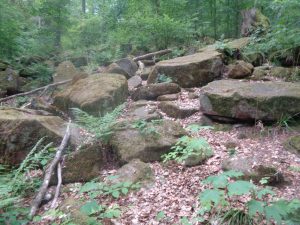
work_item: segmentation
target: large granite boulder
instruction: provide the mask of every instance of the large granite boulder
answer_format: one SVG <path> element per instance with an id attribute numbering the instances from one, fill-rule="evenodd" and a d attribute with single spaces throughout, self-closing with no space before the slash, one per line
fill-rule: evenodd
<path id="1" fill-rule="evenodd" d="M 4 164 L 10 164 L 12 165 L 20 163 L 26 156 L 31 149 L 41 138 L 46 137 L 45 142 L 52 142 L 55 144 L 59 144 L 63 136 L 65 127 L 64 125 L 64 121 L 58 117 L 54 116 L 46 116 L 37 114 L 37 111 L 31 110 L 25 110 L 13 108 L 0 108 L 0 162 Z"/>
<path id="2" fill-rule="evenodd" d="M 53 146 L 58 146 L 63 138 L 67 125 L 65 121 L 58 117 L 46 115 L 40 111 L 24 109 L 10 108 L 0 108 L 0 163 L 4 164 L 15 165 L 21 163 L 27 155 L 40 139 L 44 137 L 43 145 L 53 142 Z M 64 156 L 63 163 L 63 171 L 62 175 L 64 183 L 87 181 L 98 176 L 98 171 L 103 164 L 101 150 L 101 145 L 87 136 L 75 125 L 71 125 L 69 147 L 70 152 Z M 55 183 L 55 179 L 51 183 Z"/>
<path id="3" fill-rule="evenodd" d="M 173 82 L 178 83 L 182 87 L 196 87 L 203 86 L 212 81 L 216 78 L 220 76 L 222 71 L 223 65 L 221 58 L 221 53 L 214 51 L 205 51 L 199 53 L 182 57 L 175 58 L 157 63 L 149 76 L 148 81 L 147 79 L 148 84 L 152 83 L 156 83 L 160 75 L 164 75 L 172 78 Z"/>
<path id="4" fill-rule="evenodd" d="M 243 82 L 232 80 L 223 80 L 219 81 L 214 81 L 203 88 L 200 97 L 200 101 L 201 109 L 205 115 L 243 120 L 251 120 L 274 121 L 280 120 L 284 116 L 290 117 L 295 115 L 300 112 L 300 84 L 296 83 L 282 82 L 266 82 L 262 83 L 250 82 Z"/>
<path id="5" fill-rule="evenodd" d="M 83 79 L 78 80 L 77 82 L 57 94 L 54 99 L 54 105 L 67 113 L 71 108 L 79 108 L 83 110 L 92 115 L 99 116 L 111 111 L 117 106 L 123 103 L 127 99 L 128 93 L 128 86 L 126 78 L 124 76 L 116 74 L 95 74 Z"/>
<path id="6" fill-rule="evenodd" d="M 173 94 L 178 93 L 181 91 L 179 86 L 177 84 L 173 83 L 161 83 L 157 84 L 152 84 L 144 86 L 141 87 L 135 90 L 132 95 L 132 99 L 136 101 L 139 100 L 156 100 L 159 96 L 169 94 Z"/>
<path id="7" fill-rule="evenodd" d="M 136 123 L 132 122 L 130 124 L 122 123 L 117 125 L 114 129 L 114 133 L 111 138 L 110 143 L 113 149 L 117 155 L 121 164 L 127 163 L 134 159 L 139 159 L 144 162 L 160 161 L 162 155 L 170 151 L 170 148 L 176 143 L 178 138 L 187 134 L 180 124 L 173 121 L 167 120 L 162 121 L 150 122 L 146 124 L 138 124 L 138 120 Z"/>

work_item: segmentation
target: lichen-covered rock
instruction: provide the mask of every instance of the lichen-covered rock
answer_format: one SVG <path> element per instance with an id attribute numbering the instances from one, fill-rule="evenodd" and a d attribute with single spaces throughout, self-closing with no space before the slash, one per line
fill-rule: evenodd
<path id="1" fill-rule="evenodd" d="M 243 120 L 277 121 L 284 116 L 290 117 L 300 112 L 300 84 L 296 83 L 282 82 L 266 82 L 262 83 L 250 82 L 243 82 L 232 80 L 223 80 L 219 81 L 215 81 L 203 88 L 200 98 L 201 111 L 206 115 Z"/>
<path id="2" fill-rule="evenodd" d="M 254 68 L 252 64 L 244 62 L 245 61 L 238 60 L 240 61 L 236 61 L 234 64 L 230 64 L 228 67 L 228 77 L 231 78 L 236 79 L 240 79 L 245 78 L 251 76 L 252 72 Z"/>
<path id="3" fill-rule="evenodd" d="M 129 90 L 134 90 L 132 89 L 137 88 L 141 86 L 142 86 L 142 78 L 140 76 L 136 75 L 134 76 L 129 79 L 128 80 L 128 84 Z"/>
<path id="4" fill-rule="evenodd" d="M 64 134 L 65 124 L 63 120 L 58 117 L 54 116 L 46 116 L 37 114 L 37 111 L 31 110 L 24 110 L 12 108 L 0 108 L 0 163 L 13 165 L 18 164 L 23 160 L 32 148 L 41 138 L 46 137 L 45 142 L 59 144 Z"/>
<path id="5" fill-rule="evenodd" d="M 137 70 L 138 70 L 138 66 L 136 64 L 133 60 L 128 58 L 124 58 L 124 59 L 119 60 L 109 65 L 108 68 L 105 69 L 105 73 L 112 73 L 121 74 L 125 76 L 128 79 L 134 76 Z"/>
<path id="6" fill-rule="evenodd" d="M 126 120 L 132 121 L 137 120 L 144 120 L 149 122 L 152 120 L 157 120 L 162 118 L 162 116 L 161 114 L 157 112 L 157 107 L 155 103 L 150 101 L 140 100 L 141 101 L 134 102 L 132 103 L 127 111 L 124 116 L 125 116 Z"/>
<path id="7" fill-rule="evenodd" d="M 139 182 L 143 184 L 150 183 L 152 179 L 153 181 L 153 173 L 149 164 L 145 163 L 138 159 L 133 159 L 127 164 L 126 164 L 119 169 L 117 171 L 115 174 L 116 178 L 110 181 L 113 183 L 117 183 L 128 182 L 135 183 Z"/>
<path id="8" fill-rule="evenodd" d="M 2 93 L 2 97 L 3 97 L 8 94 L 8 95 L 17 93 L 18 92 L 19 92 L 21 85 L 21 81 L 17 73 L 13 70 L 10 68 L 8 68 L 4 71 L 0 71 L 0 93 Z"/>
<path id="9" fill-rule="evenodd" d="M 241 178 L 247 180 L 252 180 L 257 183 L 263 178 L 267 178 L 268 184 L 273 185 L 280 183 L 284 181 L 283 175 L 279 172 L 278 173 L 277 169 L 270 165 L 266 165 L 253 157 L 239 157 L 235 157 L 229 158 L 223 161 L 222 165 L 222 169 L 225 171 L 232 170 L 240 172 L 241 172 L 245 175 Z"/>
<path id="10" fill-rule="evenodd" d="M 173 121 L 167 120 L 162 120 L 164 121 L 153 123 L 147 123 L 146 127 L 135 128 L 134 123 L 128 124 L 125 123 L 117 125 L 114 129 L 114 133 L 111 138 L 110 143 L 114 150 L 118 156 L 120 163 L 127 163 L 134 159 L 139 159 L 144 162 L 160 161 L 162 155 L 170 151 L 170 149 L 177 141 L 177 139 L 187 134 L 180 124 Z"/>
<path id="11" fill-rule="evenodd" d="M 124 76 L 116 74 L 95 74 L 83 79 L 78 80 L 78 81 L 64 90 L 58 93 L 54 98 L 54 105 L 67 113 L 71 108 L 79 108 L 83 110 L 92 115 L 99 116 L 111 111 L 117 106 L 123 103 L 127 99 L 128 93 L 128 86 L 126 78 Z"/>
<path id="12" fill-rule="evenodd" d="M 178 106 L 178 104 L 168 101 L 163 101 L 165 102 L 161 102 L 158 107 L 162 110 L 162 112 L 166 113 L 166 115 L 170 117 L 183 119 L 184 118 L 188 117 L 192 115 L 198 111 L 200 110 L 197 108 L 190 108 L 182 107 Z"/>
<path id="13" fill-rule="evenodd" d="M 61 63 L 60 63 L 56 69 L 55 74 L 54 73 L 53 78 L 54 82 L 59 82 L 71 79 L 73 79 L 79 72 L 73 64 L 73 63 L 69 61 L 65 61 Z"/>
<path id="14" fill-rule="evenodd" d="M 285 141 L 284 145 L 285 149 L 291 152 L 300 156 L 300 135 L 296 135 L 296 136 L 291 137 L 287 140 Z"/>
<path id="15" fill-rule="evenodd" d="M 168 60 L 157 63 L 149 76 L 148 81 L 147 79 L 148 84 L 156 83 L 158 78 L 161 73 L 171 78 L 174 82 L 178 84 L 182 87 L 196 87 L 203 86 L 212 81 L 216 78 L 220 76 L 222 71 L 223 65 L 221 58 L 221 54 L 216 51 L 206 51 L 195 54 Z"/>
<path id="16" fill-rule="evenodd" d="M 132 95 L 132 99 L 136 101 L 139 100 L 156 100 L 157 98 L 158 97 L 162 95 L 179 93 L 180 92 L 180 88 L 177 84 L 173 83 L 160 83 L 158 84 L 152 84 L 144 86 L 141 87 L 136 90 L 135 91 Z"/>

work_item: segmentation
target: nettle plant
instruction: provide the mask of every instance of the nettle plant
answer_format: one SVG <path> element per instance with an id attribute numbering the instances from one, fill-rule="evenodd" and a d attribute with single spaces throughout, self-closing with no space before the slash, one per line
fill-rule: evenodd
<path id="1" fill-rule="evenodd" d="M 140 188 L 140 186 L 138 183 L 126 182 L 122 182 L 116 183 L 109 185 L 105 183 L 101 182 L 92 181 L 83 185 L 80 190 L 79 194 L 87 194 L 89 199 L 85 204 L 81 206 L 80 211 L 90 217 L 90 224 L 99 224 L 98 220 L 102 220 L 106 218 L 112 219 L 113 218 L 117 218 L 121 215 L 121 211 L 119 205 L 115 205 L 111 207 L 104 205 L 99 204 L 96 199 L 102 196 L 111 196 L 116 199 L 122 196 L 126 195 L 132 190 L 136 190 Z M 117 177 L 109 177 L 110 181 Z"/>
<path id="2" fill-rule="evenodd" d="M 269 188 L 261 188 L 255 185 L 251 182 L 237 179 L 244 175 L 243 173 L 234 171 L 228 171 L 218 175 L 209 177 L 202 182 L 209 187 L 201 193 L 199 197 L 199 201 L 201 206 L 199 213 L 200 216 L 197 221 L 206 221 L 203 217 L 205 215 L 218 220 L 219 224 L 241 225 L 264 224 L 284 224 L 293 225 L 300 224 L 300 200 L 294 200 L 290 201 L 282 200 L 275 200 L 275 193 Z M 241 202 L 245 203 L 240 207 L 236 207 Z M 265 178 L 260 182 L 265 184 Z"/>

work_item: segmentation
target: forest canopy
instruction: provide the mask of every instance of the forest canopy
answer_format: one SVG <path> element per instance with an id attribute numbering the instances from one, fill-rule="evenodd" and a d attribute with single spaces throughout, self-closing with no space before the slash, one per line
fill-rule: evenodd
<path id="1" fill-rule="evenodd" d="M 0 57 L 6 59 L 11 59 L 26 55 L 41 55 L 46 56 L 59 54 L 65 52 L 74 55 L 86 55 L 92 62 L 103 63 L 131 54 L 137 54 L 141 52 L 147 52 L 176 46 L 179 51 L 182 47 L 200 46 L 212 42 L 229 38 L 236 38 L 240 36 L 241 16 L 241 11 L 253 8 L 258 9 L 267 17 L 272 25 L 265 36 L 257 38 L 263 31 L 256 31 L 255 47 L 250 48 L 258 52 L 273 54 L 279 51 L 288 51 L 300 44 L 300 20 L 299 16 L 300 4 L 299 0 L 200 0 L 109 0 L 27 0 L 1 0 L 0 5 L 0 44 L 1 48 Z"/>

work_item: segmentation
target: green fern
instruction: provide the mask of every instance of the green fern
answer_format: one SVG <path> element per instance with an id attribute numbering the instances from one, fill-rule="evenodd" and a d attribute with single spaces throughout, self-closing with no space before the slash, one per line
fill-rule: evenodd
<path id="1" fill-rule="evenodd" d="M 116 120 L 122 112 L 124 108 L 124 104 L 115 108 L 112 112 L 108 113 L 102 117 L 97 117 L 90 115 L 82 110 L 77 108 L 72 108 L 72 112 L 75 118 L 75 122 L 79 125 L 86 129 L 87 131 L 96 136 L 96 138 L 100 139 L 105 142 L 107 142 L 112 134 L 113 133 L 112 128 L 116 123 Z"/>

